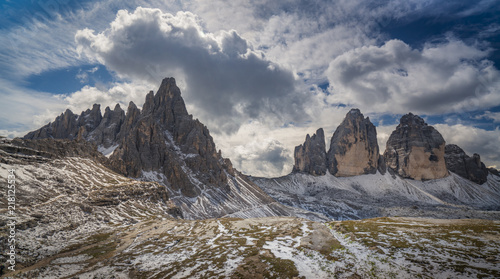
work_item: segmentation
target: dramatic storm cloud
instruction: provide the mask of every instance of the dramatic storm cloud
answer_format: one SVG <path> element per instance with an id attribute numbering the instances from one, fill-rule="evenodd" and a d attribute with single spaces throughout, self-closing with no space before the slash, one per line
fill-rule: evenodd
<path id="1" fill-rule="evenodd" d="M 186 100 L 200 110 L 196 112 L 197 116 L 201 115 L 204 119 L 219 124 L 213 128 L 229 132 L 236 132 L 244 118 L 264 118 L 275 117 L 280 121 L 299 121 L 307 118 L 302 107 L 304 101 L 294 87 L 295 80 L 291 71 L 285 70 L 278 65 L 264 59 L 262 53 L 253 51 L 249 43 L 235 31 L 221 31 L 216 34 L 204 32 L 198 18 L 190 12 L 179 12 L 174 15 L 162 12 L 158 9 L 138 8 L 132 14 L 122 9 L 108 29 L 98 33 L 89 29 L 79 30 L 75 37 L 79 50 L 88 56 L 93 57 L 121 76 L 136 79 L 150 80 L 153 84 L 165 76 L 173 76 L 177 78 L 184 89 Z"/>

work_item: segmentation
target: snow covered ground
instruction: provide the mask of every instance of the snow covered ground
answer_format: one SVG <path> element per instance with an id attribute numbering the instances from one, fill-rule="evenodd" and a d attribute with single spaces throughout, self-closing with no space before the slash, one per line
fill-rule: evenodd
<path id="1" fill-rule="evenodd" d="M 139 181 L 120 176 L 92 160 L 78 157 L 46 159 L 32 155 L 16 154 L 8 164 L 0 162 L 0 202 L 2 206 L 0 237 L 6 239 L 6 198 L 9 170 L 14 169 L 16 184 L 16 272 L 7 275 L 18 278 L 302 278 L 500 278 L 500 220 L 494 211 L 483 211 L 498 206 L 499 178 L 491 176 L 488 183 L 481 185 L 472 184 L 454 175 L 441 180 L 422 182 L 394 178 L 389 175 L 370 175 L 353 178 L 319 177 L 295 175 L 267 181 L 271 193 L 297 207 L 291 208 L 272 202 L 265 205 L 251 206 L 258 191 L 242 177 L 234 177 L 231 191 L 248 198 L 231 201 L 241 201 L 244 209 L 218 219 L 194 220 L 175 219 L 171 214 L 174 204 L 168 199 L 165 187 L 155 182 Z M 308 213 L 305 209 L 311 209 L 337 219 L 351 219 L 380 214 L 395 215 L 429 215 L 448 218 L 460 215 L 497 220 L 406 218 L 389 218 L 320 222 L 327 219 L 320 214 Z M 306 218 L 286 217 L 247 218 L 253 216 L 264 216 L 270 212 L 281 212 Z M 209 210 L 205 202 L 194 199 L 188 205 Z M 0 261 L 6 262 L 5 254 L 0 254 Z M 202 197 L 209 199 L 208 193 Z"/>
<path id="2" fill-rule="evenodd" d="M 83 244 L 94 243 L 93 236 L 106 233 L 122 226 L 127 226 L 145 218 L 169 217 L 169 211 L 172 206 L 168 201 L 164 187 L 154 182 L 144 182 L 131 179 L 119 175 L 90 159 L 77 157 L 60 158 L 41 162 L 20 160 L 16 163 L 0 163 L 0 201 L 1 205 L 0 224 L 0 237 L 7 237 L 7 218 L 13 217 L 16 222 L 16 261 L 19 266 L 27 266 L 46 260 L 67 250 Z M 15 210 L 12 216 L 7 214 L 6 196 L 10 170 L 14 170 L 15 184 Z M 81 268 L 78 258 L 60 259 L 61 264 L 72 264 L 72 268 Z M 61 270 L 51 274 L 58 279 L 65 274 L 66 270 Z M 3 252 L 0 256 L 0 261 L 5 262 L 6 256 Z"/>
<path id="3" fill-rule="evenodd" d="M 480 186 L 453 173 L 446 178 L 427 181 L 418 181 L 392 176 L 388 173 L 384 175 L 378 173 L 349 177 L 336 177 L 329 174 L 322 176 L 315 176 L 299 173 L 292 174 L 277 178 L 250 178 L 272 197 L 283 204 L 319 213 L 335 220 L 343 220 L 367 218 L 382 216 L 415 216 L 441 218 L 477 218 L 500 219 L 500 177 L 492 175 L 488 176 L 488 181 Z"/>
<path id="4" fill-rule="evenodd" d="M 111 228 L 106 233 L 86 234 L 88 238 L 69 248 L 40 260 L 37 264 L 18 270 L 17 278 L 226 278 L 428 278 L 498 278 L 500 274 L 500 221 L 476 220 L 444 220 L 409 218 L 386 218 L 320 223 L 298 218 L 286 217 L 267 217 L 246 219 L 226 218 L 190 221 L 183 220 L 144 218 L 135 223 Z"/>

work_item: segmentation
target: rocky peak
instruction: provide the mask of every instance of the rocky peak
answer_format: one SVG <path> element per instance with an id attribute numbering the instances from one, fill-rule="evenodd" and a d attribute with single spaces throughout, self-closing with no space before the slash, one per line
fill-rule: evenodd
<path id="1" fill-rule="evenodd" d="M 98 104 L 94 104 L 91 110 L 89 109 L 81 113 L 81 114 L 78 118 L 78 126 L 81 127 L 85 127 L 86 131 L 86 132 L 90 132 L 96 128 L 100 123 L 102 119 L 101 111 L 100 109 L 100 105 Z"/>
<path id="2" fill-rule="evenodd" d="M 155 95 L 152 91 L 146 96 L 142 111 L 131 101 L 125 113 L 118 105 L 114 109 L 106 108 L 104 114 L 97 127 L 84 136 L 87 127 L 92 127 L 85 120 L 80 127 L 77 122 L 77 116 L 68 111 L 56 119 L 57 125 L 50 123 L 45 127 L 32 133 L 38 134 L 42 131 L 52 133 L 54 127 L 59 127 L 68 119 L 70 130 L 81 131 L 78 138 L 99 144 L 98 150 L 106 155 L 105 160 L 110 168 L 126 176 L 141 180 L 159 182 L 172 196 L 172 201 L 181 207 L 186 216 L 200 218 L 220 217 L 239 211 L 246 212 L 242 214 L 282 214 L 288 210 L 277 203 L 243 175 L 233 168 L 229 159 L 222 158 L 221 152 L 217 152 L 214 142 L 206 126 L 188 114 L 180 91 L 173 78 L 166 78 Z M 83 112 L 80 119 L 96 119 L 97 110 L 95 105 L 93 109 Z M 69 131 L 65 130 L 64 138 L 68 138 Z"/>
<path id="3" fill-rule="evenodd" d="M 23 137 L 26 139 L 61 138 L 65 138 L 72 139 L 76 137 L 78 133 L 79 129 L 77 121 L 77 116 L 70 109 L 66 109 L 66 111 L 57 117 L 54 121 L 49 123 L 41 128 L 35 131 L 30 132 Z"/>
<path id="4" fill-rule="evenodd" d="M 46 138 L 69 139 L 84 138 L 100 124 L 102 117 L 99 104 L 94 104 L 92 109 L 88 109 L 82 112 L 79 116 L 73 113 L 70 109 L 66 109 L 66 111 L 59 116 L 52 122 L 35 131 L 31 132 L 24 136 L 24 139 L 42 139 Z"/>
<path id="5" fill-rule="evenodd" d="M 117 136 L 117 143 L 120 143 L 122 139 L 126 137 L 129 133 L 130 131 L 135 125 L 140 116 L 141 112 L 139 108 L 131 101 L 130 100 L 124 120 L 120 128 L 120 131 Z"/>
<path id="6" fill-rule="evenodd" d="M 181 95 L 180 89 L 176 85 L 175 78 L 164 78 L 156 94 L 152 91 L 146 96 L 146 100 L 143 107 L 142 115 L 145 116 L 152 114 L 154 118 L 171 132 L 175 131 L 174 127 L 179 127 L 183 118 L 188 116 L 184 101 Z"/>
<path id="7" fill-rule="evenodd" d="M 163 174 L 166 179 L 164 183 L 168 185 L 175 191 L 180 191 L 184 196 L 195 197 L 202 191 L 195 181 L 208 185 L 219 187 L 227 184 L 227 178 L 224 170 L 228 168 L 221 157 L 216 151 L 215 145 L 207 128 L 197 120 L 193 120 L 187 112 L 180 90 L 176 85 L 174 78 L 165 78 L 156 94 L 150 92 L 146 97 L 142 112 L 138 115 L 138 110 L 133 103 L 130 103 L 125 122 L 129 130 L 118 148 L 111 157 L 115 169 L 128 176 L 140 177 L 146 172 L 157 172 Z"/>
<path id="8" fill-rule="evenodd" d="M 449 144 L 445 146 L 445 159 L 446 165 L 448 170 L 453 172 L 469 180 L 479 184 L 483 184 L 487 181 L 488 171 L 485 165 L 481 162 L 480 155 L 475 153 L 471 158 L 465 152 L 465 151 L 458 146 L 454 144 Z"/>
<path id="9" fill-rule="evenodd" d="M 351 109 L 346 115 L 343 121 L 337 128 L 332 137 L 329 150 L 327 156 L 327 166 L 330 173 L 337 176 L 352 176 L 372 173 L 376 173 L 379 161 L 379 149 L 377 139 L 376 129 L 369 119 L 362 114 L 359 109 Z"/>
<path id="10" fill-rule="evenodd" d="M 398 125 L 407 126 L 415 126 L 413 127 L 422 126 L 428 126 L 428 125 L 420 116 L 416 115 L 415 115 L 410 112 L 410 113 L 407 114 L 402 116 L 400 120 L 400 124 Z"/>
<path id="11" fill-rule="evenodd" d="M 400 123 L 392 133 L 388 140 L 384 154 L 384 158 L 388 168 L 405 178 L 410 178 L 420 180 L 437 179 L 449 176 L 444 158 L 445 146 L 445 141 L 439 132 L 431 126 L 429 126 L 420 116 L 410 113 L 401 117 Z"/>
<path id="12" fill-rule="evenodd" d="M 324 132 L 322 128 L 319 128 L 311 138 L 308 133 L 307 135 L 304 144 L 299 146 L 295 147 L 294 157 L 295 161 L 293 168 L 293 172 L 303 172 L 308 173 L 314 175 L 322 175 L 326 174 L 326 152 Z"/>
<path id="13" fill-rule="evenodd" d="M 145 98 L 145 102 L 142 108 L 142 113 L 145 114 L 150 113 L 154 110 L 155 104 L 154 95 L 155 97 L 154 91 L 150 91 L 146 96 Z M 129 103 L 129 107 L 130 109 L 130 105 Z M 133 104 L 132 101 L 131 103 Z"/>
<path id="14" fill-rule="evenodd" d="M 101 150 L 108 148 L 116 144 L 120 130 L 124 121 L 125 117 L 125 113 L 118 103 L 112 111 L 109 107 L 106 107 L 104 115 L 101 120 L 99 124 L 86 138 L 86 139 L 95 143 L 99 146 Z"/>

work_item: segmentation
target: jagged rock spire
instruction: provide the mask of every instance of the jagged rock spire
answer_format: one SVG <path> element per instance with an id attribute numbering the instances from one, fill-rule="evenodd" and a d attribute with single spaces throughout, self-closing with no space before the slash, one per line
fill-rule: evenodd
<path id="1" fill-rule="evenodd" d="M 180 90 L 176 85 L 174 78 L 165 78 L 156 94 L 152 92 L 147 94 L 143 109 L 138 116 L 138 110 L 133 103 L 130 104 L 125 121 L 128 131 L 121 143 L 111 157 L 114 169 L 130 177 L 140 177 L 146 172 L 156 171 L 163 174 L 167 179 L 163 182 L 175 191 L 180 191 L 183 195 L 191 197 L 197 196 L 201 191 L 200 185 L 196 185 L 195 181 L 198 181 L 204 185 L 219 186 L 227 185 L 227 178 L 225 170 L 229 171 L 227 165 L 217 152 L 213 140 L 207 128 L 197 120 L 193 120 L 187 112 Z M 190 176 L 191 172 L 197 175 L 194 179 Z"/>
<path id="2" fill-rule="evenodd" d="M 101 120 L 98 126 L 87 136 L 86 139 L 95 143 L 102 148 L 108 148 L 112 146 L 117 141 L 120 130 L 125 119 L 125 113 L 118 103 L 112 111 L 109 107 L 106 107 L 104 115 Z"/>
<path id="3" fill-rule="evenodd" d="M 303 172 L 308 173 L 314 175 L 322 175 L 326 174 L 326 152 L 324 132 L 322 128 L 319 128 L 313 136 L 311 137 L 307 134 L 304 144 L 299 146 L 295 147 L 294 157 L 295 161 L 293 168 L 293 172 Z"/>
<path id="4" fill-rule="evenodd" d="M 330 173 L 337 176 L 352 176 L 372 173 L 376 173 L 379 161 L 379 150 L 376 129 L 369 119 L 364 117 L 359 109 L 351 109 L 346 115 L 343 121 L 337 128 L 332 137 L 330 147 L 327 156 L 327 166 Z"/>

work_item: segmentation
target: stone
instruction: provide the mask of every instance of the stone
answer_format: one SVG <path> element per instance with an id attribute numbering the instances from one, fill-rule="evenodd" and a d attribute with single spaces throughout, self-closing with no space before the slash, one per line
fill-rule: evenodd
<path id="1" fill-rule="evenodd" d="M 228 159 L 224 160 L 216 150 L 214 142 L 207 128 L 197 120 L 193 120 L 192 116 L 188 114 L 180 91 L 173 78 L 165 78 L 156 94 L 151 93 L 147 94 L 143 109 L 140 113 L 132 102 L 130 105 L 124 122 L 128 128 L 121 128 L 128 130 L 122 139 L 120 145 L 110 157 L 113 168 L 127 176 L 140 177 L 146 172 L 154 171 L 163 174 L 166 178 L 165 184 L 169 186 L 173 191 L 180 191 L 184 196 L 195 197 L 201 193 L 201 185 L 197 185 L 196 180 L 202 184 L 223 189 L 227 188 L 227 178 L 226 171 L 233 171 Z"/>
<path id="2" fill-rule="evenodd" d="M 331 174 L 339 177 L 346 176 L 353 176 L 365 174 L 373 174 L 377 171 L 379 159 L 379 148 L 377 140 L 376 128 L 371 122 L 368 117 L 366 119 L 359 109 L 351 109 L 347 114 L 343 121 L 337 128 L 332 137 L 329 150 L 327 154 L 327 168 Z"/>
<path id="3" fill-rule="evenodd" d="M 500 174 L 499 170 L 496 169 L 492 167 L 488 168 L 488 171 L 492 174 L 498 176 L 500 176 Z"/>
<path id="4" fill-rule="evenodd" d="M 418 180 L 427 180 L 443 178 L 449 175 L 444 158 L 445 148 L 445 141 L 441 135 L 434 127 L 430 126 L 419 116 L 410 113 L 401 117 L 400 123 L 392 133 L 387 142 L 384 157 L 387 167 L 403 178 L 408 178 Z"/>
<path id="5" fill-rule="evenodd" d="M 129 135 L 131 130 L 136 124 L 141 114 L 141 110 L 131 101 L 128 106 L 124 121 L 123 122 L 120 128 L 120 130 L 117 136 L 116 135 L 117 143 L 121 143 L 122 140 Z"/>
<path id="6" fill-rule="evenodd" d="M 324 132 L 322 128 L 319 128 L 313 136 L 311 137 L 307 134 L 304 144 L 299 146 L 295 147 L 294 157 L 295 163 L 293 167 L 293 172 L 302 172 L 307 173 L 313 175 L 326 175 L 326 152 Z"/>
<path id="7" fill-rule="evenodd" d="M 102 119 L 102 117 L 99 104 L 94 104 L 91 110 L 87 109 L 86 111 L 82 112 L 78 118 L 77 126 L 80 128 L 80 127 L 84 127 L 84 130 L 82 130 L 82 137 L 86 138 L 88 134 L 96 129 L 99 125 Z"/>
<path id="8" fill-rule="evenodd" d="M 152 91 L 147 94 L 141 110 L 131 101 L 125 114 L 118 104 L 113 110 L 106 108 L 102 118 L 98 104 L 78 116 L 68 110 L 53 122 L 26 136 L 35 138 L 59 136 L 68 139 L 76 138 L 80 141 L 90 144 L 106 155 L 99 153 L 106 167 L 128 177 L 143 181 L 152 181 L 160 183 L 168 192 L 171 202 L 183 210 L 174 209 L 175 215 L 187 218 L 205 218 L 220 217 L 240 211 L 248 212 L 255 210 L 256 216 L 262 212 L 272 215 L 289 215 L 289 209 L 277 203 L 245 176 L 232 167 L 231 161 L 222 157 L 221 152 L 217 150 L 213 139 L 207 127 L 187 113 L 183 98 L 174 78 L 165 78 L 155 95 Z M 96 199 L 97 204 L 104 205 L 116 204 L 116 198 L 122 199 L 114 194 L 110 196 Z M 44 162 L 49 159 L 35 152 L 34 161 Z M 0 157 L 0 162 L 19 160 L 16 156 Z M 6 146 L 0 148 L 0 152 L 9 151 L 18 147 Z M 256 210 L 262 206 L 264 211 Z"/>
<path id="9" fill-rule="evenodd" d="M 387 170 L 387 168 L 384 157 L 383 156 L 379 156 L 378 166 L 378 170 L 381 174 L 385 174 Z"/>
<path id="10" fill-rule="evenodd" d="M 481 162 L 479 154 L 475 154 L 471 157 L 466 154 L 465 151 L 458 146 L 454 144 L 449 144 L 445 146 L 445 160 L 448 170 L 457 174 L 462 177 L 474 182 L 478 184 L 484 184 L 487 180 L 488 172 L 489 172 L 485 165 Z"/>
<path id="11" fill-rule="evenodd" d="M 46 138 L 67 139 L 72 139 L 76 138 L 80 129 L 78 125 L 78 116 L 74 114 L 71 110 L 67 109 L 66 111 L 59 116 L 52 122 L 35 131 L 30 132 L 24 136 L 24 139 L 42 139 Z"/>
<path id="12" fill-rule="evenodd" d="M 125 113 L 118 103 L 112 111 L 109 107 L 106 107 L 104 115 L 101 120 L 98 126 L 94 129 L 89 134 L 86 138 L 87 140 L 95 143 L 99 146 L 106 148 L 108 148 L 115 144 L 119 133 L 123 123 L 125 119 Z"/>
<path id="13" fill-rule="evenodd" d="M 66 157 L 78 157 L 91 159 L 104 165 L 107 163 L 107 159 L 98 151 L 96 145 L 90 142 L 83 140 L 72 140 L 47 138 L 32 140 L 16 138 L 11 140 L 9 145 L 0 145 L 0 150 L 6 151 L 9 156 L 15 159 L 18 157 L 24 159 L 21 161 L 32 162 L 29 160 L 45 158 L 51 160 L 54 159 L 58 159 Z M 30 156 L 16 156 L 20 154 L 26 155 Z"/>

